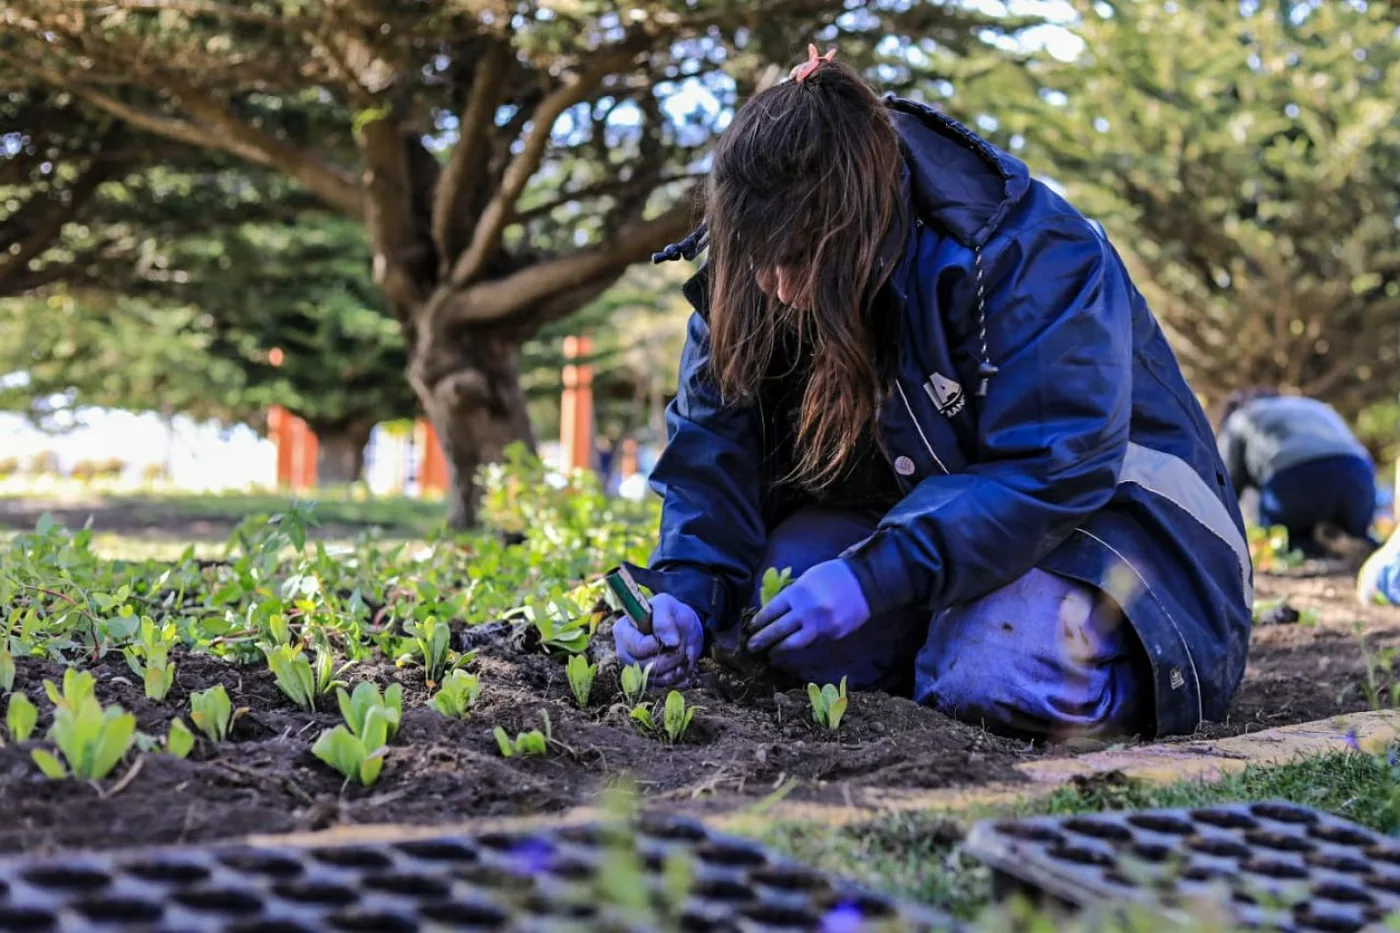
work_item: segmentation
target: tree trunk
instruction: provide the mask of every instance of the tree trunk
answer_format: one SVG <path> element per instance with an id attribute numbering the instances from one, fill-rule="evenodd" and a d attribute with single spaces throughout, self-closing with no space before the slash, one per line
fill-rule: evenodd
<path id="1" fill-rule="evenodd" d="M 520 341 L 514 334 L 489 328 L 474 328 L 454 334 L 453 339 L 431 343 L 415 342 L 408 375 L 437 433 L 449 468 L 448 523 L 454 529 L 470 528 L 477 523 L 478 490 L 476 484 L 477 471 L 484 465 L 502 460 L 506 447 L 518 441 L 535 450 L 525 395 L 519 381 L 518 360 Z"/>
<path id="2" fill-rule="evenodd" d="M 363 475 L 365 463 L 365 452 L 373 427 L 373 423 L 356 423 L 347 425 L 343 424 L 330 428 L 312 424 L 318 443 L 317 470 L 317 482 L 319 486 L 346 486 L 359 481 Z"/>

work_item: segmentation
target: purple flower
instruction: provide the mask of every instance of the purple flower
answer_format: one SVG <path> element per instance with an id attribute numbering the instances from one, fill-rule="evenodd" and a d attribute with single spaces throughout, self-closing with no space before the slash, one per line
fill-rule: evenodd
<path id="1" fill-rule="evenodd" d="M 1355 730 L 1353 729 L 1346 734 L 1345 740 L 1347 745 L 1356 752 L 1361 752 L 1363 751 L 1361 747 Z"/>
<path id="2" fill-rule="evenodd" d="M 849 902 L 841 902 L 834 906 L 823 916 L 820 929 L 822 933 L 857 933 L 864 928 L 864 918 L 861 911 L 857 905 Z"/>

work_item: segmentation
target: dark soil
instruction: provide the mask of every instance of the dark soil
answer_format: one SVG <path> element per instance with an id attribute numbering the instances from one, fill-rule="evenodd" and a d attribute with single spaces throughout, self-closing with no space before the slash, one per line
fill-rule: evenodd
<path id="1" fill-rule="evenodd" d="M 535 814 L 587 803 L 609 782 L 625 776 L 650 795 L 692 810 L 744 806 L 786 789 L 794 799 L 840 800 L 851 786 L 938 787 L 977 781 L 1016 780 L 1013 764 L 1034 753 L 1025 746 L 949 720 L 901 699 L 878 695 L 855 696 L 839 735 L 832 736 L 812 724 L 805 693 L 743 692 L 747 687 L 712 672 L 685 696 L 701 708 L 681 745 L 666 746 L 640 733 L 616 700 L 615 672 L 601 669 L 590 710 L 575 708 L 561 663 L 542 656 L 480 657 L 473 663 L 483 682 L 482 697 L 468 721 L 449 720 L 423 705 L 427 695 L 417 671 L 359 667 L 355 679 L 402 679 L 406 687 L 404 722 L 379 781 L 372 788 L 348 787 L 308 751 L 318 733 L 340 722 L 332 697 L 315 716 L 298 711 L 281 695 L 267 669 L 230 666 L 206 656 L 188 655 L 177 659 L 177 685 L 162 704 L 151 703 L 119 656 L 93 668 L 103 702 L 118 702 L 137 715 L 142 732 L 163 737 L 173 714 L 188 717 L 188 693 L 223 682 L 235 705 L 250 708 L 225 743 L 211 747 L 202 740 L 188 761 L 157 754 L 133 757 L 139 770 L 120 769 L 101 785 L 43 779 L 29 758 L 30 744 L 0 748 L 0 851 L 177 843 L 257 833 L 318 829 L 339 823 L 403 822 L 440 825 L 473 817 Z M 547 711 L 555 738 L 546 759 L 502 759 L 491 732 L 495 725 L 514 733 L 540 727 Z M 49 719 L 41 680 L 61 678 L 59 666 L 19 658 L 17 685 L 41 706 L 40 731 Z"/>
<path id="2" fill-rule="evenodd" d="M 177 685 L 164 703 L 150 703 L 120 656 L 93 667 L 103 702 L 117 702 L 137 714 L 142 732 L 163 737 L 173 714 L 188 717 L 189 692 L 223 682 L 236 705 L 250 708 L 226 743 L 212 747 L 202 740 L 189 760 L 136 753 L 100 786 L 44 779 L 30 761 L 30 745 L 0 748 L 0 852 L 191 842 L 247 834 L 315 829 L 342 823 L 400 822 L 441 825 L 475 817 L 547 813 L 586 803 L 608 783 L 626 775 L 662 805 L 694 811 L 729 809 L 760 803 L 781 789 L 795 800 L 842 802 L 860 787 L 934 788 L 1018 780 L 1015 764 L 1036 755 L 1069 753 L 1069 749 L 1034 749 L 955 722 L 901 699 L 878 695 L 855 695 L 839 735 L 831 736 L 812 724 L 805 693 L 783 693 L 709 670 L 686 697 L 701 708 L 684 742 L 672 748 L 639 733 L 617 701 L 615 669 L 601 669 L 590 710 L 575 709 L 560 661 L 503 648 L 483 652 L 473 664 L 483 683 L 482 699 L 467 722 L 450 720 L 423 706 L 427 696 L 418 671 L 360 666 L 353 679 L 402 680 L 407 690 L 404 722 L 379 782 L 369 789 L 346 785 L 308 751 L 317 734 L 340 721 L 331 697 L 316 715 L 299 712 L 282 696 L 264 667 L 235 667 L 202 655 L 178 658 Z M 1366 667 L 1354 626 L 1363 619 L 1370 652 L 1400 646 L 1400 610 L 1355 608 L 1347 578 L 1284 579 L 1259 577 L 1260 600 L 1288 598 L 1307 624 L 1258 626 L 1248 673 L 1228 721 L 1208 728 L 1207 736 L 1229 735 L 1371 707 L 1361 685 Z M 502 759 L 490 731 L 499 724 L 511 732 L 540 727 L 547 711 L 555 739 L 544 759 Z M 59 666 L 20 658 L 17 685 L 41 706 L 40 731 L 49 721 L 42 680 L 61 678 Z M 1381 674 L 1382 693 L 1388 695 L 1389 673 Z"/>
<path id="3" fill-rule="evenodd" d="M 1352 575 L 1333 573 L 1320 575 L 1256 576 L 1256 602 L 1283 600 L 1301 615 L 1298 624 L 1257 625 L 1253 634 L 1249 667 L 1226 724 L 1211 729 L 1213 734 L 1235 734 L 1369 709 L 1374 706 L 1364 687 L 1369 666 L 1380 687 L 1380 706 L 1400 705 L 1390 694 L 1390 653 L 1400 648 L 1400 609 L 1389 607 L 1361 607 L 1355 599 Z"/>

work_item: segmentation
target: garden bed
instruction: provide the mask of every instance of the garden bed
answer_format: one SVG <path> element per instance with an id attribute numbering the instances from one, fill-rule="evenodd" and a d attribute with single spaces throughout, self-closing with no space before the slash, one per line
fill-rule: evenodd
<path id="1" fill-rule="evenodd" d="M 482 652 L 472 664 L 484 685 L 481 699 L 467 721 L 451 720 L 426 707 L 421 674 L 368 663 L 354 669 L 353 680 L 402 681 L 406 687 L 404 723 L 379 781 L 370 788 L 350 787 L 309 753 L 316 735 L 340 721 L 333 699 L 323 697 L 317 714 L 301 713 L 279 692 L 266 666 L 236 665 L 204 655 L 178 656 L 176 686 L 163 703 L 151 703 L 119 654 L 94 667 L 100 700 L 119 703 L 137 715 L 141 731 L 163 736 L 173 715 L 188 713 L 188 693 L 221 683 L 248 712 L 219 746 L 200 745 L 187 761 L 148 754 L 130 774 L 122 768 L 101 786 L 42 778 L 23 745 L 0 748 L 0 849 L 7 851 L 180 842 L 382 821 L 443 824 L 474 817 L 546 813 L 587 802 L 610 781 L 626 776 L 670 808 L 703 811 L 756 805 L 783 788 L 795 799 L 841 802 L 857 787 L 938 788 L 1017 780 L 1016 762 L 1066 749 L 1033 749 L 954 722 L 899 698 L 856 695 L 839 733 L 833 735 L 813 725 L 805 693 L 781 693 L 710 671 L 686 697 L 702 708 L 682 744 L 668 747 L 641 733 L 616 701 L 616 671 L 601 669 L 589 710 L 576 709 L 560 661 L 503 647 Z M 1392 610 L 1352 611 L 1345 578 L 1294 580 L 1260 577 L 1261 600 L 1289 596 L 1311 624 L 1256 628 L 1252 665 L 1228 722 L 1211 726 L 1208 735 L 1234 734 L 1366 708 L 1364 655 L 1352 626 L 1364 614 L 1373 652 L 1400 642 Z M 498 724 L 511 732 L 540 727 L 547 711 L 555 738 L 545 759 L 502 759 L 491 731 Z M 47 720 L 41 680 L 62 675 L 58 665 L 20 658 L 16 686 L 38 702 Z"/>

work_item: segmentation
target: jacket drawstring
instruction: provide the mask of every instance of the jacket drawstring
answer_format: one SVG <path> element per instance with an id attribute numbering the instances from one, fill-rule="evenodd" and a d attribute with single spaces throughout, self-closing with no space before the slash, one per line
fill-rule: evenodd
<path id="1" fill-rule="evenodd" d="M 990 362 L 987 332 L 987 320 L 982 256 L 982 249 L 980 245 L 974 248 L 977 295 L 977 314 L 980 342 L 980 359 L 978 373 L 980 378 L 977 393 L 978 398 L 986 398 L 990 379 L 998 373 L 999 369 Z"/>
<path id="2" fill-rule="evenodd" d="M 682 240 L 668 245 L 662 250 L 651 255 L 654 265 L 683 258 L 688 261 L 692 260 L 708 246 L 708 221 L 702 221 L 698 227 Z"/>

